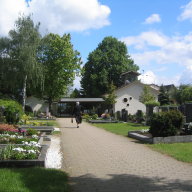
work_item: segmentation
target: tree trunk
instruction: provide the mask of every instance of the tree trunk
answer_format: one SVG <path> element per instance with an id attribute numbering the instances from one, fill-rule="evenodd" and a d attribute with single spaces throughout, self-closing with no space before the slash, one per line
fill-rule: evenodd
<path id="1" fill-rule="evenodd" d="M 26 97 L 26 90 L 27 78 L 27 74 L 24 79 L 23 86 L 22 100 L 22 106 L 24 113 L 25 111 Z"/>

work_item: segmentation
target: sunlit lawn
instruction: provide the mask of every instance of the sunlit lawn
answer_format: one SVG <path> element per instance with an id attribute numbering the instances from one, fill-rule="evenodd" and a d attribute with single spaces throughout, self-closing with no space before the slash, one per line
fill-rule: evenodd
<path id="1" fill-rule="evenodd" d="M 95 124 L 92 124 L 97 127 L 102 128 L 113 133 L 121 135 L 126 136 L 128 135 L 128 131 L 139 130 L 146 129 L 150 128 L 148 126 L 144 126 L 140 124 L 132 123 L 99 123 Z"/>
<path id="2" fill-rule="evenodd" d="M 167 154 L 172 157 L 180 161 L 192 163 L 192 143 L 175 143 L 171 144 L 155 144 L 147 145 L 151 148 L 162 153 Z"/>
<path id="3" fill-rule="evenodd" d="M 67 174 L 59 170 L 52 169 L 38 168 L 23 168 L 15 169 L 17 168 L 11 169 L 5 168 L 1 168 L 0 171 L 0 191 L 3 192 L 68 192 L 70 191 L 67 178 L 68 178 Z"/>

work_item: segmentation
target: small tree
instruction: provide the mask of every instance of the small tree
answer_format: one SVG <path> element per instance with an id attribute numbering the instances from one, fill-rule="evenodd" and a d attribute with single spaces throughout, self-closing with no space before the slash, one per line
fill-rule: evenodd
<path id="1" fill-rule="evenodd" d="M 143 92 L 141 94 L 139 99 L 140 101 L 141 102 L 145 104 L 147 102 L 151 101 L 155 101 L 155 96 L 152 94 L 151 94 L 149 86 L 145 85 L 143 89 Z"/>
<path id="2" fill-rule="evenodd" d="M 153 115 L 153 109 L 154 107 L 159 105 L 159 101 L 158 103 L 155 99 L 155 97 L 150 91 L 150 90 L 149 86 L 145 85 L 147 86 L 144 86 L 143 91 L 140 97 L 140 102 L 144 103 L 146 106 L 146 116 L 147 120 L 146 118 L 147 124 L 148 124 L 152 115 Z"/>
<path id="3" fill-rule="evenodd" d="M 108 93 L 106 97 L 104 97 L 105 103 L 104 101 L 105 108 L 106 106 L 109 111 L 111 111 L 109 110 L 113 108 L 113 104 L 117 103 L 116 102 L 116 98 L 115 91 L 116 88 L 113 83 L 111 83 L 108 88 L 109 92 L 108 90 Z"/>
<path id="4" fill-rule="evenodd" d="M 159 101 L 161 106 L 164 105 L 169 105 L 170 103 L 169 96 L 163 85 L 161 86 L 160 87 L 158 98 L 158 102 Z"/>

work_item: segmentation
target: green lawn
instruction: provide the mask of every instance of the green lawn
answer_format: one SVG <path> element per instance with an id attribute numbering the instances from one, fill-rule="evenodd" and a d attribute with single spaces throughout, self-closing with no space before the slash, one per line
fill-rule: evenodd
<path id="1" fill-rule="evenodd" d="M 155 144 L 147 145 L 151 148 L 164 154 L 166 154 L 180 161 L 191 163 L 192 163 L 192 143 L 175 143 L 171 144 Z"/>
<path id="2" fill-rule="evenodd" d="M 144 126 L 140 124 L 130 123 L 101 123 L 103 124 L 97 123 L 99 124 L 92 124 L 97 127 L 102 128 L 113 133 L 121 135 L 126 136 L 128 135 L 128 131 L 139 130 L 146 129 L 150 128 L 148 126 Z"/>
<path id="3" fill-rule="evenodd" d="M 59 170 L 54 169 L 36 168 L 23 168 L 15 169 L 17 168 L 11 169 L 5 168 L 1 168 L 0 171 L 0 191 L 5 192 L 68 192 L 70 191 L 67 179 L 68 178 L 67 174 Z"/>

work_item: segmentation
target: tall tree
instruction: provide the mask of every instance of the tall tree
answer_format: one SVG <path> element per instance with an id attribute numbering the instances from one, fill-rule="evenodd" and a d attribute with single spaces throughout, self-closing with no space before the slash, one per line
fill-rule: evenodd
<path id="1" fill-rule="evenodd" d="M 69 34 L 66 34 L 61 37 L 59 35 L 53 34 L 49 33 L 51 34 L 49 34 L 43 38 L 41 45 L 41 51 L 39 55 L 39 61 L 43 64 L 44 68 L 44 72 L 45 78 L 43 96 L 48 100 L 49 104 L 49 109 L 51 112 L 51 105 L 54 100 L 59 99 L 65 94 L 68 89 L 68 86 L 72 84 L 75 77 L 75 74 L 79 72 L 80 71 L 81 57 L 80 59 L 79 54 L 75 49 L 74 51 L 73 46 L 71 43 L 71 38 Z"/>
<path id="2" fill-rule="evenodd" d="M 131 70 L 136 72 L 139 68 L 130 57 L 128 53 L 126 45 L 122 42 L 113 37 L 107 37 L 103 39 L 103 40 L 94 51 L 89 54 L 87 63 L 84 66 L 82 76 L 81 85 L 85 92 L 86 96 L 93 97 L 101 96 L 103 94 L 108 92 L 108 88 L 111 83 L 113 82 L 116 87 L 120 86 L 121 84 L 120 75 L 124 72 L 130 71 Z"/>
<path id="3" fill-rule="evenodd" d="M 15 23 L 15 28 L 9 32 L 9 37 L 8 39 L 9 43 L 4 46 L 4 52 L 7 59 L 6 60 L 3 58 L 4 62 L 6 62 L 6 67 L 7 73 L 5 74 L 10 76 L 7 79 L 7 83 L 11 82 L 13 88 L 18 91 L 22 93 L 22 102 L 23 110 L 25 106 L 26 89 L 28 82 L 32 83 L 34 86 L 38 84 L 38 81 L 42 73 L 41 74 L 42 69 L 40 64 L 36 61 L 37 56 L 37 52 L 40 40 L 39 25 L 35 25 L 32 20 L 30 16 L 20 16 Z"/>
<path id="4" fill-rule="evenodd" d="M 161 86 L 160 86 L 158 98 L 158 102 L 159 101 L 161 106 L 164 105 L 169 105 L 170 104 L 169 95 L 167 91 L 166 90 L 163 85 Z"/>

